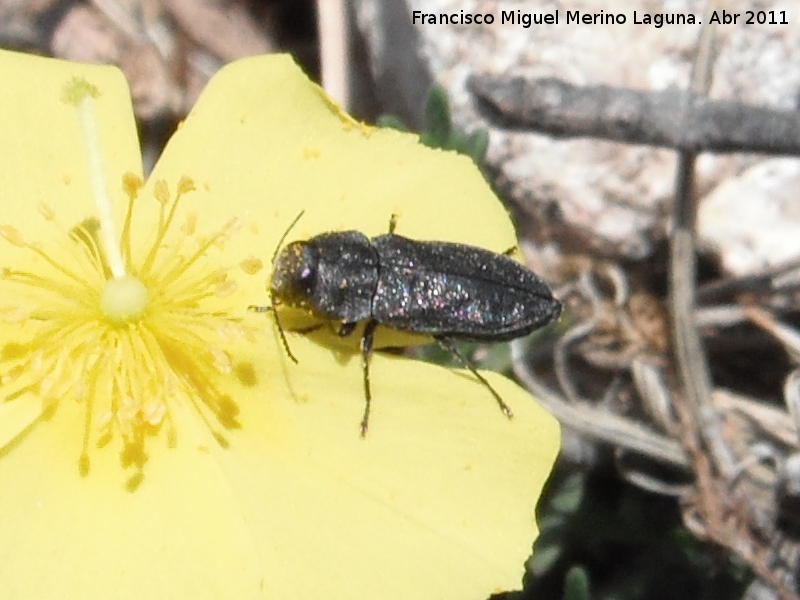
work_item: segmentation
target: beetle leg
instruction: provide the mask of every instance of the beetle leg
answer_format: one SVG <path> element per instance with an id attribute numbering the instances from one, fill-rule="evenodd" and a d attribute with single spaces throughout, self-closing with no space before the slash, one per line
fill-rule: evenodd
<path id="1" fill-rule="evenodd" d="M 362 363 L 364 380 L 365 406 L 360 427 L 361 436 L 364 438 L 367 432 L 371 405 L 371 393 L 369 377 L 369 362 L 372 351 L 374 332 L 379 322 L 370 319 L 366 324 L 361 342 Z"/>
<path id="2" fill-rule="evenodd" d="M 508 405 L 504 402 L 500 396 L 489 383 L 477 370 L 470 360 L 460 352 L 456 346 L 446 337 L 435 337 L 438 344 L 444 349 L 456 356 L 460 361 L 481 383 L 487 387 L 497 402 L 502 412 L 509 418 L 513 417 L 513 413 Z"/>
<path id="3" fill-rule="evenodd" d="M 356 322 L 346 322 L 342 323 L 338 331 L 338 335 L 341 337 L 346 337 L 352 334 L 356 327 L 358 323 Z"/>

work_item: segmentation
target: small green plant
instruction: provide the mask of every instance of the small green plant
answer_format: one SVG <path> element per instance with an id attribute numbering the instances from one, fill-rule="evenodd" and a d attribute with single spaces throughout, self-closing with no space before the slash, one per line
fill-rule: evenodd
<path id="1" fill-rule="evenodd" d="M 532 600 L 538 598 L 562 598 L 566 600 L 640 600 L 667 600 L 687 598 L 739 599 L 751 577 L 747 570 L 716 547 L 698 541 L 683 528 L 679 510 L 672 499 L 648 494 L 608 473 L 576 472 L 575 467 L 560 463 L 547 486 L 539 510 L 540 535 L 528 560 L 525 588 L 514 600 Z"/>
<path id="2" fill-rule="evenodd" d="M 450 103 L 445 90 L 440 84 L 434 84 L 429 91 L 426 104 L 425 128 L 420 134 L 420 141 L 427 146 L 455 151 L 470 157 L 476 164 L 480 166 L 486 154 L 489 139 L 487 130 L 480 129 L 468 134 L 462 134 L 456 131 L 452 124 L 452 116 Z M 393 115 L 384 115 L 379 118 L 377 124 L 382 127 L 388 127 L 403 131 L 408 131 L 408 127 L 397 117 Z"/>
<path id="3" fill-rule="evenodd" d="M 565 577 L 564 584 L 564 600 L 589 600 L 591 597 L 589 575 L 585 568 L 579 565 L 575 565 L 570 568 Z"/>

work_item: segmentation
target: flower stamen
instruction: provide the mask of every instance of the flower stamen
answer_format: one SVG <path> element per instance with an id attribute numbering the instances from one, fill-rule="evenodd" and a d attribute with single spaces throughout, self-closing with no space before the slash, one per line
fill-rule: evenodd
<path id="1" fill-rule="evenodd" d="M 134 252 L 131 229 L 134 198 L 141 188 L 134 176 L 126 176 L 123 186 L 129 199 L 120 245 L 126 263 L 123 278 L 113 278 L 97 239 L 101 230 L 89 220 L 66 232 L 61 228 L 61 240 L 69 240 L 65 250 L 55 253 L 39 243 L 28 242 L 20 231 L 8 225 L 0 225 L 0 238 L 45 260 L 34 270 L 4 268 L 0 280 L 19 285 L 25 292 L 25 306 L 1 307 L 0 315 L 5 323 L 16 321 L 25 327 L 27 338 L 0 349 L 0 383 L 5 389 L 7 399 L 26 390 L 39 394 L 44 406 L 57 405 L 67 397 L 84 404 L 83 433 L 77 471 L 88 476 L 92 447 L 105 447 L 118 432 L 123 441 L 121 464 L 137 470 L 127 483 L 132 490 L 143 481 L 142 469 L 148 455 L 144 448 L 145 440 L 165 428 L 167 445 L 175 446 L 176 435 L 170 414 L 174 402 L 184 402 L 193 407 L 222 448 L 229 444 L 222 430 L 238 428 L 238 407 L 231 397 L 218 388 L 219 377 L 233 373 L 235 361 L 228 345 L 256 339 L 238 320 L 223 310 L 205 308 L 203 303 L 230 296 L 238 288 L 228 269 L 211 264 L 207 257 L 239 228 L 239 222 L 232 219 L 211 235 L 197 236 L 194 216 L 189 218 L 190 227 L 176 227 L 177 205 L 193 187 L 189 179 L 181 180 L 176 195 L 170 195 L 164 183 L 160 183 L 161 227 L 144 252 Z M 42 218 L 58 226 L 54 210 L 40 211 Z M 136 256 L 145 256 L 138 268 Z"/>
<path id="2" fill-rule="evenodd" d="M 208 258 L 242 226 L 238 219 L 232 219 L 210 235 L 197 235 L 197 214 L 185 210 L 185 223 L 176 226 L 185 196 L 196 189 L 192 178 L 181 177 L 173 195 L 165 181 L 155 181 L 152 194 L 159 206 L 156 232 L 142 249 L 135 246 L 133 213 L 144 185 L 140 177 L 127 172 L 122 178 L 122 189 L 128 201 L 121 232 L 117 238 L 93 110 L 99 91 L 84 80 L 74 80 L 64 88 L 64 100 L 76 106 L 86 148 L 97 215 L 67 230 L 59 224 L 55 210 L 42 202 L 38 208 L 39 215 L 58 231 L 55 237 L 45 242 L 31 242 L 11 224 L 0 224 L 0 238 L 32 256 L 28 268 L 16 265 L 0 268 L 0 285 L 15 284 L 14 305 L 0 307 L 0 317 L 17 336 L 0 347 L 0 383 L 6 402 L 32 392 L 40 397 L 43 410 L 54 410 L 72 400 L 83 405 L 83 432 L 77 470 L 83 476 L 89 475 L 92 447 L 103 448 L 118 435 L 122 442 L 120 457 L 122 466 L 136 469 L 126 485 L 132 490 L 141 483 L 147 455 L 145 441 L 164 430 L 168 447 L 176 445 L 177 434 L 171 414 L 177 403 L 193 407 L 221 447 L 229 446 L 221 429 L 239 428 L 237 403 L 219 387 L 220 378 L 236 371 L 233 344 L 256 337 L 220 304 L 239 289 L 228 267 L 221 267 Z"/>

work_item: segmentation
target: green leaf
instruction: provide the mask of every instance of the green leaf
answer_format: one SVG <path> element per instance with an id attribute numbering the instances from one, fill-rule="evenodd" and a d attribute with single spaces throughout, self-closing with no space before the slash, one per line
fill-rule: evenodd
<path id="1" fill-rule="evenodd" d="M 543 535 L 546 531 L 555 530 L 565 525 L 568 521 L 567 517 L 562 513 L 550 513 L 552 514 L 547 514 L 539 518 L 539 523 L 540 535 Z"/>
<path id="2" fill-rule="evenodd" d="M 563 551 L 563 545 L 559 543 L 541 544 L 536 543 L 533 554 L 528 561 L 527 568 L 530 573 L 535 576 L 541 576 L 550 570 L 562 555 Z"/>
<path id="3" fill-rule="evenodd" d="M 397 116 L 390 114 L 385 114 L 378 117 L 376 124 L 378 127 L 389 128 L 404 132 L 408 132 L 409 130 L 406 124 Z"/>
<path id="4" fill-rule="evenodd" d="M 428 146 L 448 149 L 452 148 L 452 137 L 453 133 L 449 100 L 444 87 L 438 84 L 434 84 L 428 94 L 426 109 L 426 123 L 425 130 L 421 136 L 421 142 Z"/>
<path id="5" fill-rule="evenodd" d="M 510 348 L 508 344 L 497 343 L 492 345 L 478 345 L 471 353 L 472 360 L 482 369 L 491 370 L 499 372 L 510 370 L 511 366 L 511 357 Z"/>
<path id="6" fill-rule="evenodd" d="M 466 137 L 459 146 L 459 151 L 471 157 L 474 162 L 479 165 L 482 163 L 488 149 L 489 139 L 489 132 L 485 129 L 478 129 Z"/>
<path id="7" fill-rule="evenodd" d="M 574 565 L 567 573 L 565 577 L 563 600 L 589 600 L 590 596 L 590 583 L 588 574 L 582 565 Z"/>
<path id="8" fill-rule="evenodd" d="M 583 473 L 575 473 L 569 477 L 564 481 L 551 501 L 551 505 L 554 510 L 565 513 L 574 513 L 579 507 L 584 497 L 585 479 Z"/>

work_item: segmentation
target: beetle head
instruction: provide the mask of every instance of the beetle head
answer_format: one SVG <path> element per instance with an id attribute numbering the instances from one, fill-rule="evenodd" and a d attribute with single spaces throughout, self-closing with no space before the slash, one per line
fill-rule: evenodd
<path id="1" fill-rule="evenodd" d="M 316 281 L 318 262 L 318 257 L 312 245 L 303 241 L 297 241 L 289 244 L 279 253 L 274 261 L 270 286 L 270 293 L 273 306 L 281 304 L 292 307 L 305 308 L 313 308 L 309 303 Z"/>
<path id="2" fill-rule="evenodd" d="M 292 284 L 292 279 L 297 279 L 294 274 L 299 266 L 297 258 L 291 258 L 298 253 L 302 254 L 303 246 L 308 244 L 301 242 L 296 242 L 290 245 L 279 255 L 280 248 L 289 232 L 304 214 L 303 209 L 284 232 L 276 245 L 272 258 L 273 270 L 269 286 L 271 299 L 271 306 L 260 306 L 252 305 L 247 308 L 258 312 L 272 312 L 278 332 L 286 353 L 293 362 L 298 363 L 297 358 L 292 354 L 276 309 L 278 304 L 285 303 L 291 306 L 298 305 L 294 299 L 303 297 L 297 284 Z"/>

